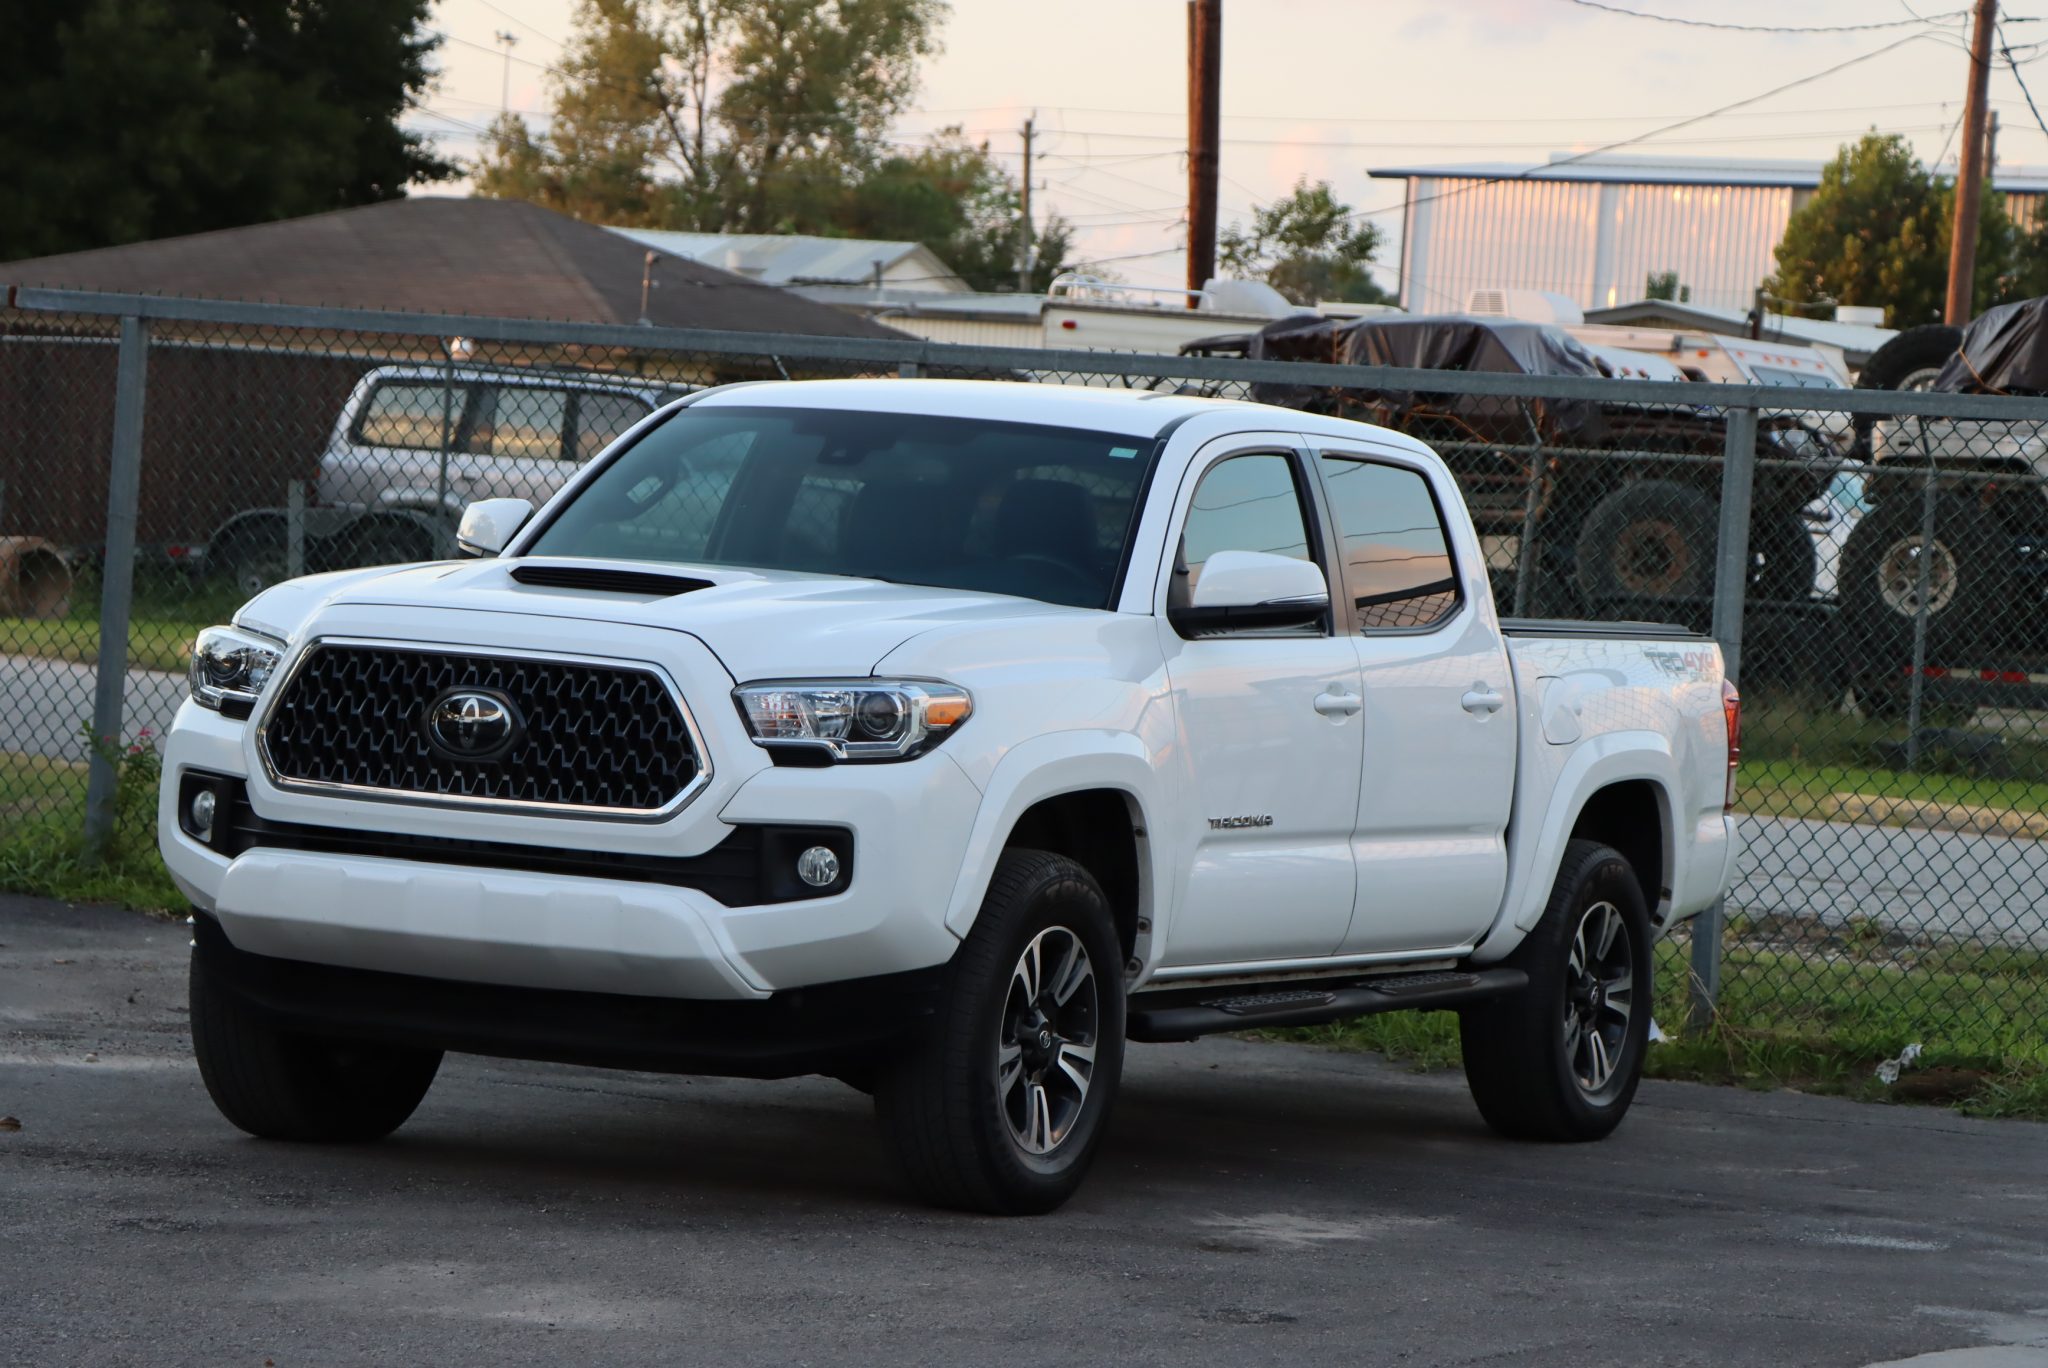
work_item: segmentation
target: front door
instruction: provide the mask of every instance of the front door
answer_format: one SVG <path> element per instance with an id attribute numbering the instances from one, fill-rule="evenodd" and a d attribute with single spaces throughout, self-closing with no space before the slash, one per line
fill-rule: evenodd
<path id="1" fill-rule="evenodd" d="M 1328 565 L 1309 491 L 1307 457 L 1286 437 L 1249 445 L 1241 436 L 1198 454 L 1179 493 L 1157 608 L 1191 802 L 1179 808 L 1191 825 L 1180 905 L 1166 931 L 1165 966 L 1215 965 L 1330 955 L 1351 921 L 1355 884 L 1350 842 L 1358 800 L 1361 751 L 1359 668 L 1355 647 L 1328 622 L 1312 630 L 1182 640 L 1163 614 L 1169 595 L 1190 591 L 1208 557 L 1221 550 L 1265 551 Z"/>
<path id="2" fill-rule="evenodd" d="M 1443 511 L 1458 497 L 1447 476 L 1403 452 L 1313 439 L 1330 514 L 1340 541 L 1351 631 L 1363 678 L 1363 765 L 1354 841 L 1360 895 L 1341 949 L 1348 954 L 1436 949 L 1470 943 L 1491 924 L 1504 897 L 1507 831 L 1517 754 L 1514 686 L 1473 542 L 1460 546 Z"/>

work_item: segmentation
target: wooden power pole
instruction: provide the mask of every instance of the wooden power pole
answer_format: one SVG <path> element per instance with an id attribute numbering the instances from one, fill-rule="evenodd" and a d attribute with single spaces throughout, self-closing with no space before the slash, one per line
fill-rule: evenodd
<path id="1" fill-rule="evenodd" d="M 1032 214 L 1033 150 L 1036 114 L 1025 120 L 1022 130 L 1022 160 L 1020 234 L 1020 246 L 1017 260 L 1019 293 L 1031 293 L 1033 288 L 1032 278 L 1034 270 L 1034 230 Z"/>
<path id="2" fill-rule="evenodd" d="M 1187 290 L 1200 291 L 1215 273 L 1219 167 L 1222 0 L 1188 0 L 1188 126 L 1189 207 L 1188 211 Z M 1191 294 L 1187 302 L 1193 309 L 1198 300 Z"/>
<path id="3" fill-rule="evenodd" d="M 1976 243 L 1985 173 L 1988 80 L 1991 44 L 1996 21 L 1996 0 L 1975 0 L 1968 86 L 1966 90 L 1944 320 L 1952 326 L 1963 327 L 1971 321 Z"/>

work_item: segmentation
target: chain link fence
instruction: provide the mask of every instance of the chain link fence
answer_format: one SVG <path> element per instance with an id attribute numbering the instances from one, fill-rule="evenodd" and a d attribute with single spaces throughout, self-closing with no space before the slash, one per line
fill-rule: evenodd
<path id="1" fill-rule="evenodd" d="M 1745 697 L 1741 867 L 1723 916 L 1703 918 L 1687 935 L 1698 1005 L 1741 1006 L 1747 1020 L 1867 1035 L 1873 1060 L 1916 1038 L 1946 1042 L 1950 1058 L 2048 1062 L 2048 400 L 1390 370 L 1208 357 L 1152 357 L 429 317 L 23 291 L 0 317 L 0 820 L 84 822 L 98 836 L 117 821 L 121 770 L 147 753 L 179 703 L 191 637 L 267 585 L 301 573 L 446 556 L 459 509 L 481 497 L 544 499 L 622 430 L 675 395 L 706 385 L 769 378 L 890 375 L 1079 384 L 1251 399 L 1378 423 L 1424 439 L 1451 463 L 1477 522 L 1504 616 L 1677 621 L 1719 638 Z M 799 519 L 822 546 L 845 532 L 852 491 L 817 488 Z"/>

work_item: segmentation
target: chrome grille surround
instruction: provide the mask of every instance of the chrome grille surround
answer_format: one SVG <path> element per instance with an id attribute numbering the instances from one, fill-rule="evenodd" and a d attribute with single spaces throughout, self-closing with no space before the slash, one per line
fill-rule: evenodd
<path id="1" fill-rule="evenodd" d="M 709 782 L 713 768 L 694 717 L 667 670 L 651 662 L 509 648 L 407 643 L 329 636 L 308 641 L 264 700 L 254 741 L 268 781 L 284 791 L 403 804 L 601 820 L 648 822 L 666 819 L 688 805 Z M 461 762 L 433 753 L 420 734 L 417 715 L 435 695 L 456 684 L 498 689 L 515 698 L 528 720 L 527 736 L 501 762 Z M 332 744 L 309 731 L 313 726 L 344 728 L 342 754 L 320 754 Z M 381 698 L 363 685 L 390 685 Z"/>

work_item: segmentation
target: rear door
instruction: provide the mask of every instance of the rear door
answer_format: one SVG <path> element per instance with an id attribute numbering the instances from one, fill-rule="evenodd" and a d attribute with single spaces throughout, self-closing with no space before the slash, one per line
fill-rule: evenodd
<path id="1" fill-rule="evenodd" d="M 1461 547 L 1445 511 L 1458 508 L 1452 482 L 1404 451 L 1311 438 L 1339 546 L 1350 637 L 1361 669 L 1363 763 L 1353 847 L 1360 893 L 1341 950 L 1364 953 L 1433 949 L 1468 943 L 1491 923 L 1503 895 L 1507 869 L 1505 841 L 1516 760 L 1516 718 L 1507 656 L 1469 538 Z"/>
<path id="2" fill-rule="evenodd" d="M 1170 594 L 1192 589 L 1207 559 L 1220 550 L 1252 550 L 1300 558 L 1331 568 L 1311 493 L 1314 476 L 1296 438 L 1236 436 L 1199 452 L 1179 492 L 1156 607 L 1191 798 L 1179 808 L 1191 828 L 1183 897 L 1166 933 L 1167 966 L 1232 964 L 1330 955 L 1350 924 L 1355 890 L 1351 838 L 1360 790 L 1359 664 L 1354 645 L 1330 623 L 1291 633 L 1251 632 L 1183 640 L 1165 617 Z"/>
<path id="3" fill-rule="evenodd" d="M 576 467 L 569 457 L 570 407 L 574 391 L 566 386 L 502 382 L 489 387 L 488 411 L 479 416 L 470 455 L 460 462 L 454 490 L 457 504 L 485 498 L 518 497 L 539 505 L 564 484 Z"/>

